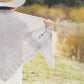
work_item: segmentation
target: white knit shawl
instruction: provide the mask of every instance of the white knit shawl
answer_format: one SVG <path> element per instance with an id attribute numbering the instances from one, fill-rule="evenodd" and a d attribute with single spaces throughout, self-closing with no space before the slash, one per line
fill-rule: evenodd
<path id="1" fill-rule="evenodd" d="M 33 16 L 17 12 L 8 10 L 0 10 L 0 79 L 4 80 L 5 81 L 9 80 L 18 69 L 18 68 L 31 58 L 39 51 L 41 51 L 43 55 L 51 66 L 53 67 L 54 65 L 54 57 L 52 45 L 52 33 L 49 37 L 45 42 L 41 42 L 38 40 L 39 36 L 40 35 L 44 32 L 46 28 L 45 27 L 44 23 L 43 22 L 43 18 Z"/>

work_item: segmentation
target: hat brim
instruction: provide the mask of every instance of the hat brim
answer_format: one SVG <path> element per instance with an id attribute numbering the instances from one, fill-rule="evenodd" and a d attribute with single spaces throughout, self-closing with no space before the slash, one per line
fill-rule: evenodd
<path id="1" fill-rule="evenodd" d="M 27 1 L 25 0 L 12 0 L 14 1 L 6 2 L 0 2 L 0 6 L 3 7 L 9 7 L 16 8 L 21 6 Z"/>

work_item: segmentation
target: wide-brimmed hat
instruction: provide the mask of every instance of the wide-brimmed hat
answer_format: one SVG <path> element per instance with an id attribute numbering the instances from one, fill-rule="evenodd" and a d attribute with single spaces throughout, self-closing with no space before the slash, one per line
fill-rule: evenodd
<path id="1" fill-rule="evenodd" d="M 26 0 L 0 0 L 0 6 L 3 7 L 10 7 L 15 8 L 21 6 L 25 3 Z"/>

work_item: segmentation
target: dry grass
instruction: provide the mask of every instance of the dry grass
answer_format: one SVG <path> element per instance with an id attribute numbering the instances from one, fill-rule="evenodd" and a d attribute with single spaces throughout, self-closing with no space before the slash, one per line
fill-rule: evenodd
<path id="1" fill-rule="evenodd" d="M 84 61 L 84 43 L 83 45 L 84 41 L 84 25 L 82 24 L 72 23 L 64 22 L 60 22 L 56 24 L 57 32 L 57 37 L 55 38 L 57 38 L 55 42 L 55 46 L 57 47 L 57 51 L 58 50 L 61 52 L 65 53 L 70 56 L 71 56 L 73 60 L 76 59 L 83 61 Z"/>
<path id="2" fill-rule="evenodd" d="M 59 18 L 62 20 L 66 20 L 65 19 L 77 22 L 84 22 L 84 8 L 83 7 L 79 8 L 74 8 L 76 7 L 72 8 L 64 7 L 59 6 L 61 7 L 56 6 L 51 8 L 48 8 L 44 6 L 42 6 L 38 4 L 34 4 L 34 5 L 24 7 L 24 6 L 21 7 L 16 10 L 27 14 L 31 14 L 36 16 L 40 16 L 46 18 L 47 19 L 48 18 L 53 20 L 54 21 Z"/>
<path id="3" fill-rule="evenodd" d="M 62 9 L 58 8 L 52 8 L 54 7 L 50 8 L 46 8 L 43 6 L 37 5 L 39 4 L 34 4 L 34 5 L 23 7 L 23 6 L 17 9 L 17 11 L 19 11 L 27 14 L 31 14 L 37 16 L 43 17 L 47 19 L 51 19 L 55 21 L 57 18 L 65 19 L 64 18 L 66 17 L 64 11 Z"/>
<path id="4" fill-rule="evenodd" d="M 69 8 L 69 11 L 67 13 L 67 18 L 72 20 L 73 21 L 80 23 L 78 22 L 84 22 L 84 7 L 80 7 L 82 8 Z"/>

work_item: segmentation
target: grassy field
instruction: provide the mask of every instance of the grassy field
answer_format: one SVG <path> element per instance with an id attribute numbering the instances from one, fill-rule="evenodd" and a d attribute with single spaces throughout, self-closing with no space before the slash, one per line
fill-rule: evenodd
<path id="1" fill-rule="evenodd" d="M 46 60 L 41 53 L 40 51 L 39 53 L 30 60 L 25 63 L 23 67 L 23 77 L 22 81 L 23 79 L 23 84 L 84 84 L 84 64 L 77 61 L 72 61 L 71 58 L 67 57 L 66 55 L 60 54 L 55 55 L 55 66 L 54 68 L 50 67 L 46 61 Z"/>

